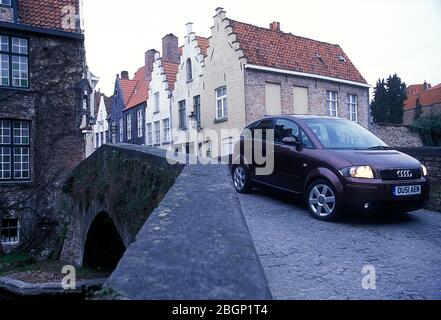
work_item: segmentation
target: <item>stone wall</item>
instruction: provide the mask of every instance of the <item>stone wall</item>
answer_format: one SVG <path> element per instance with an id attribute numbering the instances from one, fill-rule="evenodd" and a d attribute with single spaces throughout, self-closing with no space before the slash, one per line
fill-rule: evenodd
<path id="1" fill-rule="evenodd" d="M 373 124 L 371 128 L 371 132 L 378 136 L 382 140 L 387 144 L 392 147 L 422 147 L 423 143 L 418 133 L 412 132 L 409 126 L 402 125 L 386 124 Z"/>
<path id="2" fill-rule="evenodd" d="M 423 164 L 427 167 L 431 181 L 431 193 L 430 202 L 427 208 L 431 210 L 437 211 L 441 212 L 441 148 L 425 147 L 420 148 L 398 148 L 398 150 L 407 154 L 419 160 Z"/>
<path id="3" fill-rule="evenodd" d="M 101 297 L 102 299 L 161 300 L 271 300 L 271 294 L 243 214 L 238 197 L 233 185 L 230 172 L 227 165 L 217 164 L 208 165 L 190 164 L 185 166 L 176 181 L 163 200 L 151 215 L 137 236 L 135 242 L 129 247 L 113 273 L 106 283 L 104 291 L 113 295 Z M 139 151 L 149 150 L 145 147 L 138 147 Z"/>
<path id="4" fill-rule="evenodd" d="M 169 165 L 165 158 L 165 151 L 142 146 L 144 152 L 138 152 L 136 146 L 119 144 L 125 148 L 119 148 L 112 145 L 104 145 L 75 169 L 72 176 L 66 182 L 64 190 L 71 200 L 71 207 L 67 210 L 69 214 L 69 220 L 67 233 L 60 259 L 82 266 L 84 251 L 84 247 L 90 226 L 97 215 L 103 212 L 107 213 L 113 221 L 126 248 L 134 241 L 138 232 L 150 214 L 160 202 L 173 184 L 183 167 L 179 165 Z"/>
<path id="5" fill-rule="evenodd" d="M 85 72 L 85 60 L 84 41 L 30 33 L 13 32 L 15 36 L 27 37 L 29 41 L 29 61 L 30 89 L 17 90 L 0 89 L 0 118 L 23 120 L 30 120 L 31 136 L 30 142 L 31 182 L 0 182 L 0 216 L 12 215 L 20 219 L 20 246 L 40 257 L 48 256 L 54 248 L 57 236 L 62 230 L 61 226 L 65 215 L 64 208 L 65 201 L 61 193 L 61 185 L 65 178 L 84 156 L 84 140 L 80 128 L 82 109 L 81 99 L 82 93 L 78 86 Z M 0 29 L 0 33 L 11 34 L 8 30 Z M 8 251 L 15 248 L 4 248 Z"/>

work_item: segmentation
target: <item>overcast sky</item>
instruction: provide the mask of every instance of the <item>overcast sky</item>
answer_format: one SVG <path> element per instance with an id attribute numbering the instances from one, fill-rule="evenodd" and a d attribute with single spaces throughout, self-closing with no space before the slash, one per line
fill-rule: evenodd
<path id="1" fill-rule="evenodd" d="M 144 62 L 144 52 L 152 47 L 161 51 L 161 39 L 167 32 L 179 36 L 181 44 L 186 31 L 185 23 L 194 22 L 194 31 L 199 35 L 209 37 L 216 7 L 223 7 L 227 13 L 227 17 L 244 22 L 266 27 L 273 21 L 279 21 L 283 31 L 322 41 L 339 44 L 370 84 L 374 85 L 379 77 L 385 77 L 395 72 L 408 84 L 421 83 L 425 80 L 434 85 L 441 82 L 441 0 L 292 0 L 169 0 L 165 1 L 151 0 L 83 0 L 87 58 L 91 71 L 101 78 L 99 88 L 108 95 L 112 94 L 116 74 L 123 70 L 128 70 L 131 76 Z"/>

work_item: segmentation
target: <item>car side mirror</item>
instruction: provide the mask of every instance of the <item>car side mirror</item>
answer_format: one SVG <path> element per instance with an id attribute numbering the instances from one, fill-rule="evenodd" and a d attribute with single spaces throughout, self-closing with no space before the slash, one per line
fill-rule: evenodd
<path id="1" fill-rule="evenodd" d="M 298 138 L 294 137 L 286 137 L 282 139 L 282 142 L 287 145 L 296 146 L 298 148 L 302 147 L 301 146 L 301 144 Z"/>

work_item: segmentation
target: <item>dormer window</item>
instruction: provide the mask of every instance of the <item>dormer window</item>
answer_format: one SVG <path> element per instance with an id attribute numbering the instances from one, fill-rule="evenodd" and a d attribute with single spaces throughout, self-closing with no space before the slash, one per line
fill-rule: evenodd
<path id="1" fill-rule="evenodd" d="M 346 61 L 346 60 L 341 54 L 339 57 L 339 61 L 343 63 L 347 62 Z"/>
<path id="2" fill-rule="evenodd" d="M 188 58 L 186 62 L 186 70 L 187 78 L 187 82 L 189 82 L 193 80 L 192 63 L 190 58 Z"/>

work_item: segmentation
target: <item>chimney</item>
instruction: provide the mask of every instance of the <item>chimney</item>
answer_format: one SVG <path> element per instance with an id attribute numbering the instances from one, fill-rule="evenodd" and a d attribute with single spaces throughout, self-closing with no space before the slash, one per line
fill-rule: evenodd
<path id="1" fill-rule="evenodd" d="M 179 64 L 180 62 L 180 56 L 179 52 L 178 39 L 175 35 L 171 34 L 168 34 L 162 38 L 162 58 L 166 61 L 175 63 Z"/>
<path id="2" fill-rule="evenodd" d="M 149 49 L 145 54 L 145 76 L 146 80 L 150 81 L 152 77 L 153 67 L 154 61 L 155 63 L 155 56 L 157 52 L 155 49 Z"/>
<path id="3" fill-rule="evenodd" d="M 276 31 L 281 31 L 281 27 L 280 22 L 275 22 L 277 21 L 273 22 L 270 25 L 270 29 Z"/>
<path id="4" fill-rule="evenodd" d="M 426 91 L 430 89 L 431 89 L 431 84 L 428 84 L 425 80 L 423 86 L 424 91 Z"/>
<path id="5" fill-rule="evenodd" d="M 127 71 L 121 71 L 121 79 L 123 79 L 128 80 L 129 78 L 129 72 Z"/>
<path id="6" fill-rule="evenodd" d="M 191 34 L 193 33 L 193 24 L 192 22 L 188 22 L 186 25 L 187 29 L 187 37 Z"/>

